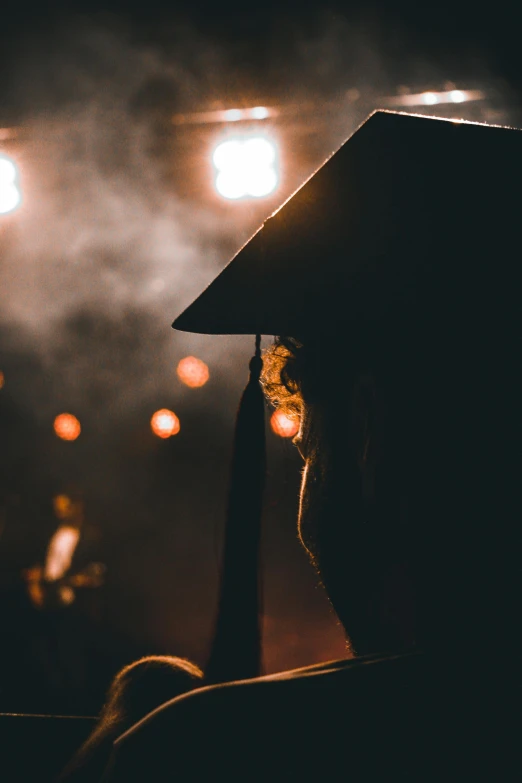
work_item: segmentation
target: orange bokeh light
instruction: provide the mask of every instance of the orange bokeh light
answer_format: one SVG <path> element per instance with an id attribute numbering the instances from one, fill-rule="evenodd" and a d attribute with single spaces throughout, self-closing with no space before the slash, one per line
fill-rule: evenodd
<path id="1" fill-rule="evenodd" d="M 5 379 L 4 374 L 1 370 L 0 372 L 0 390 L 4 385 Z"/>
<path id="2" fill-rule="evenodd" d="M 202 387 L 209 380 L 209 371 L 208 367 L 204 362 L 197 358 L 192 356 L 188 356 L 178 362 L 177 373 L 181 381 L 186 385 L 192 388 Z"/>
<path id="3" fill-rule="evenodd" d="M 167 438 L 177 434 L 180 430 L 180 422 L 177 416 L 171 411 L 167 409 L 160 409 L 152 415 L 150 425 L 154 434 L 161 438 Z"/>
<path id="4" fill-rule="evenodd" d="M 271 427 L 275 434 L 281 437 L 286 438 L 294 437 L 297 433 L 299 429 L 299 422 L 297 418 L 291 417 L 280 410 L 276 410 L 272 415 L 270 421 Z"/>
<path id="5" fill-rule="evenodd" d="M 54 421 L 54 430 L 57 436 L 62 439 L 68 441 L 73 441 L 77 439 L 81 432 L 81 426 L 79 420 L 73 415 L 69 413 L 62 413 L 57 416 Z"/>

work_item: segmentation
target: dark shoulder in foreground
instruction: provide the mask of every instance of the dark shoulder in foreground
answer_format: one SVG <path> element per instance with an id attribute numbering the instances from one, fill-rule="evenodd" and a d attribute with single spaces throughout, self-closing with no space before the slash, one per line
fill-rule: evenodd
<path id="1" fill-rule="evenodd" d="M 478 680 L 467 672 L 465 661 L 434 661 L 419 653 L 383 657 L 375 656 L 334 662 L 250 680 L 202 688 L 164 704 L 119 738 L 103 783 L 202 781 L 212 778 L 239 781 L 320 780 L 334 774 L 368 780 L 395 770 L 406 780 L 466 779 L 477 769 L 484 773 L 487 766 L 498 777 L 500 766 L 513 772 L 515 736 L 520 728 L 519 695 L 514 688 L 508 691 L 494 675 Z"/>

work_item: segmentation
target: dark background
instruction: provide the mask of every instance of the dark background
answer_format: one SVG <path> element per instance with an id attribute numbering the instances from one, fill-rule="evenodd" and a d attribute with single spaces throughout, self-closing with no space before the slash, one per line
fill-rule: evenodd
<path id="1" fill-rule="evenodd" d="M 231 4 L 71 3 L 42 5 L 6 4 L 0 32 L 0 128 L 7 128 L 0 150 L 14 158 L 19 166 L 25 203 L 15 214 L 0 217 L 0 367 L 6 382 L 0 393 L 0 711 L 93 713 L 99 708 L 106 685 L 118 667 L 144 653 L 173 653 L 205 663 L 212 628 L 233 422 L 252 347 L 251 339 L 174 334 L 169 324 L 259 225 L 375 108 L 401 108 L 393 101 L 402 94 L 457 89 L 481 90 L 482 100 L 409 109 L 444 116 L 520 126 L 521 79 L 517 16 L 512 12 L 453 4 L 344 4 L 266 3 L 242 8 Z M 265 671 L 270 672 L 343 655 L 343 635 L 297 541 L 295 527 L 300 461 L 292 446 L 267 429 L 270 461 L 263 548 L 265 572 Z M 256 201 L 224 202 L 213 190 L 210 151 L 220 137 L 252 125 L 180 121 L 189 114 L 256 105 L 275 107 L 280 116 L 257 124 L 277 139 L 281 152 L 282 182 L 274 196 Z M 95 561 L 107 566 L 102 587 L 77 589 L 75 601 L 67 607 L 51 596 L 40 609 L 31 603 L 22 572 L 44 562 L 48 540 L 59 524 L 51 500 L 61 492 L 83 501 L 85 517 L 72 568 L 74 574 Z M 186 389 L 175 375 L 178 360 L 193 353 L 209 364 L 211 380 L 202 389 Z M 150 432 L 151 412 L 163 406 L 175 410 L 182 425 L 178 436 L 162 442 Z M 55 414 L 71 410 L 82 422 L 82 435 L 73 444 L 57 440 L 51 428 Z M 332 366 L 332 383 L 342 370 Z"/>

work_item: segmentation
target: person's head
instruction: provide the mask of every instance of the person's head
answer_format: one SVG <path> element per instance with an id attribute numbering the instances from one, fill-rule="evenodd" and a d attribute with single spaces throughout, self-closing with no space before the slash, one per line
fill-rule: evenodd
<path id="1" fill-rule="evenodd" d="M 161 656 L 156 655 L 144 657 L 124 667 L 113 679 L 95 729 L 62 773 L 59 779 L 60 783 L 81 783 L 98 779 L 104 769 L 112 749 L 113 741 L 120 735 L 159 706 L 203 684 L 203 672 L 197 665 L 186 659 L 172 656 Z"/>
<path id="2" fill-rule="evenodd" d="M 510 129 L 388 112 L 376 112 L 270 217 L 213 282 L 174 322 L 175 329 L 206 334 L 285 335 L 265 362 L 265 385 L 270 397 L 284 405 L 293 405 L 301 417 L 300 448 L 306 459 L 299 524 L 301 538 L 316 563 L 332 602 L 358 652 L 378 652 L 416 644 L 428 647 L 472 646 L 476 650 L 512 647 L 518 636 L 522 570 L 519 566 L 522 451 L 520 354 L 522 266 L 518 260 L 522 132 Z"/>
<path id="3" fill-rule="evenodd" d="M 114 723 L 127 727 L 132 725 L 161 704 L 182 694 L 202 685 L 203 672 L 197 665 L 186 659 L 172 656 L 155 656 L 144 657 L 126 666 L 116 675 L 108 691 L 106 702 L 101 714 L 101 722 Z"/>
<path id="4" fill-rule="evenodd" d="M 381 652 L 415 645 L 448 650 L 465 644 L 480 652 L 514 645 L 522 584 L 517 562 L 519 517 L 522 510 L 520 483 L 522 422 L 520 402 L 522 387 L 518 365 L 520 337 L 506 329 L 500 342 L 495 329 L 446 315 L 440 322 L 413 312 L 394 322 L 361 323 L 344 332 L 299 339 L 279 338 L 265 354 L 264 385 L 269 399 L 301 419 L 296 444 L 305 460 L 299 516 L 299 534 L 357 653 Z"/>

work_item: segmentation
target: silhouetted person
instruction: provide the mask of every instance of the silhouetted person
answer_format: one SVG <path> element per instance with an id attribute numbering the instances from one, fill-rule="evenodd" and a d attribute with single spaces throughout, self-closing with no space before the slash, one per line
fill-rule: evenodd
<path id="1" fill-rule="evenodd" d="M 520 779 L 520 621 L 522 606 L 521 530 L 522 508 L 522 265 L 519 259 L 522 164 L 521 131 L 379 112 L 373 115 L 259 231 L 199 298 L 174 322 L 177 329 L 201 333 L 281 335 L 265 357 L 263 381 L 268 397 L 300 418 L 297 444 L 304 461 L 298 531 L 350 640 L 356 658 L 199 690 L 165 705 L 117 740 L 103 783 L 227 780 L 234 781 L 504 781 Z"/>
<path id="2" fill-rule="evenodd" d="M 106 702 L 101 712 L 97 726 L 58 779 L 60 783 L 78 783 L 99 780 L 111 752 L 113 741 L 135 723 L 162 704 L 201 685 L 203 674 L 199 667 L 186 659 L 169 656 L 147 656 L 124 667 L 115 677 L 108 692 Z"/>

